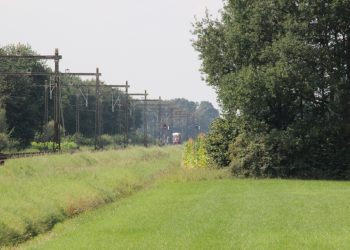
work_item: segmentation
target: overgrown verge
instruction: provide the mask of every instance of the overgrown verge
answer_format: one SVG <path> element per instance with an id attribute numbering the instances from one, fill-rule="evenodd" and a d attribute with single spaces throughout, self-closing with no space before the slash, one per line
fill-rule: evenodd
<path id="1" fill-rule="evenodd" d="M 4 166 L 0 168 L 0 191 L 1 195 L 0 212 L 0 246 L 9 246 L 18 244 L 49 230 L 57 223 L 81 213 L 114 201 L 129 195 L 153 181 L 158 174 L 167 169 L 179 165 L 181 157 L 181 147 L 173 147 L 169 148 L 153 148 L 149 149 L 139 148 L 133 148 L 121 151 L 107 151 L 94 153 L 84 152 L 71 155 L 58 155 L 38 157 L 27 159 L 19 159 L 7 161 Z"/>

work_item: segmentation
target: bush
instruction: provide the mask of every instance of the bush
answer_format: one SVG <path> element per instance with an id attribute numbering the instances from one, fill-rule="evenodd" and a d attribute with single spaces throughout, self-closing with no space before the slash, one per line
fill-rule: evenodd
<path id="1" fill-rule="evenodd" d="M 142 133 L 138 131 L 137 132 L 130 134 L 129 139 L 130 139 L 130 143 L 135 144 L 141 144 L 141 146 L 144 142 L 144 137 L 143 133 Z"/>
<path id="2" fill-rule="evenodd" d="M 68 141 L 71 141 L 77 144 L 77 145 L 92 146 L 94 145 L 94 139 L 92 138 L 88 138 L 83 136 L 82 134 L 77 133 L 72 136 L 68 137 L 67 138 Z"/>
<path id="3" fill-rule="evenodd" d="M 6 149 L 8 149 L 10 142 L 7 134 L 3 133 L 0 133 L 0 151 L 2 151 Z"/>
<path id="4" fill-rule="evenodd" d="M 114 144 L 114 140 L 113 136 L 106 134 L 104 134 L 100 136 L 99 141 L 99 145 L 103 147 Z"/>
<path id="5" fill-rule="evenodd" d="M 232 142 L 234 137 L 237 135 L 237 131 L 236 127 L 234 123 L 226 119 L 220 118 L 216 118 L 211 125 L 209 133 L 206 137 L 206 141 L 205 146 L 208 155 L 213 162 L 220 167 L 225 167 L 229 165 L 231 161 L 230 157 L 229 146 Z"/>
<path id="6" fill-rule="evenodd" d="M 199 168 L 203 168 L 208 167 L 209 163 L 209 157 L 207 152 L 205 146 L 206 143 L 204 134 L 200 134 L 195 141 L 196 157 L 197 167 Z"/>
<path id="7" fill-rule="evenodd" d="M 122 145 L 124 142 L 124 135 L 121 135 L 117 134 L 113 136 L 114 140 L 114 144 L 115 143 L 119 145 Z"/>
<path id="8" fill-rule="evenodd" d="M 32 149 L 37 150 L 41 152 L 52 151 L 58 148 L 58 144 L 50 141 L 51 142 L 32 142 L 31 145 Z M 74 150 L 78 149 L 78 145 L 74 142 L 70 141 L 62 141 L 61 144 L 61 150 L 68 151 Z"/>
<path id="9" fill-rule="evenodd" d="M 186 143 L 184 147 L 183 157 L 182 162 L 183 167 L 185 167 L 189 168 L 195 166 L 196 162 L 195 161 L 195 150 L 194 143 L 193 139 L 190 138 Z"/>
<path id="10" fill-rule="evenodd" d="M 183 167 L 188 168 L 205 168 L 209 166 L 209 162 L 210 162 L 208 154 L 205 148 L 205 136 L 202 134 L 197 137 L 195 141 L 191 139 L 186 142 L 183 155 L 183 159 L 182 163 Z"/>
<path id="11" fill-rule="evenodd" d="M 75 142 L 71 141 L 63 141 L 61 144 L 61 150 L 69 151 L 78 149 L 79 148 L 77 144 Z"/>
<path id="12" fill-rule="evenodd" d="M 238 176 L 251 177 L 269 177 L 271 174 L 271 169 L 274 169 L 275 165 L 271 157 L 265 141 L 264 137 L 251 138 L 243 133 L 236 137 L 234 141 L 230 146 L 230 150 L 231 161 L 230 166 L 234 175 Z"/>
<path id="13" fill-rule="evenodd" d="M 269 131 L 254 133 L 241 133 L 234 139 L 229 148 L 232 172 L 235 175 L 249 177 L 273 177 L 290 178 L 313 179 L 350 179 L 350 156 L 346 148 L 340 151 L 338 144 L 343 143 L 341 134 L 337 134 L 337 130 L 325 127 L 321 129 L 319 124 L 315 124 L 313 128 L 308 124 L 302 124 L 300 123 L 296 126 L 291 126 L 284 130 L 279 130 L 273 129 Z M 305 129 L 306 125 L 310 128 Z"/>
<path id="14" fill-rule="evenodd" d="M 43 131 L 42 133 L 36 133 L 34 137 L 34 141 L 39 142 L 45 142 L 52 141 L 54 137 L 54 121 L 51 120 L 44 126 Z M 61 127 L 61 132 L 63 132 L 62 129 Z"/>
<path id="15" fill-rule="evenodd" d="M 49 141 L 50 142 L 37 142 L 33 141 L 35 142 L 31 142 L 31 145 L 32 149 L 40 151 L 52 151 L 57 148 L 57 144 L 53 142 Z"/>
<path id="16" fill-rule="evenodd" d="M 8 128 L 6 120 L 6 113 L 5 109 L 1 108 L 0 109 L 0 133 L 6 133 L 8 129 Z"/>

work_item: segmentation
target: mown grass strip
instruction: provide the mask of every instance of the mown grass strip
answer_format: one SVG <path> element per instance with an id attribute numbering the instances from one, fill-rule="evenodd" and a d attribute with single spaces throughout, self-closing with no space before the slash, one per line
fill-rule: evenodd
<path id="1" fill-rule="evenodd" d="M 132 148 L 120 151 L 86 152 L 71 154 L 43 156 L 33 158 L 9 160 L 0 169 L 0 246 L 12 245 L 20 243 L 49 230 L 56 224 L 85 211 L 90 210 L 128 195 L 148 184 L 163 170 L 179 165 L 181 158 L 181 147 L 170 147 L 168 148 Z"/>
<path id="2" fill-rule="evenodd" d="M 271 180 L 247 180 L 221 179 L 224 175 L 215 171 L 195 170 L 188 172 L 181 171 L 164 179 L 158 185 L 115 203 L 57 225 L 49 234 L 43 235 L 26 245 L 22 246 L 23 249 L 318 249 L 348 249 L 350 242 L 350 199 L 350 182 Z"/>

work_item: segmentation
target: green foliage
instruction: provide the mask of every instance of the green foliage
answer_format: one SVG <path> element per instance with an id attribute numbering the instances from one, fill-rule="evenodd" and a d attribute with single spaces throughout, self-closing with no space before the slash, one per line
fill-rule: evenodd
<path id="1" fill-rule="evenodd" d="M 139 132 L 135 132 L 137 133 L 133 133 L 129 135 L 129 137 L 131 144 L 143 144 L 144 138 L 144 137 L 143 133 Z"/>
<path id="2" fill-rule="evenodd" d="M 195 150 L 194 143 L 193 139 L 189 139 L 185 144 L 183 154 L 182 163 L 183 167 L 188 168 L 193 168 L 195 165 L 196 164 L 195 159 Z"/>
<path id="3" fill-rule="evenodd" d="M 201 135 L 199 135 L 195 141 L 196 162 L 196 167 L 199 168 L 205 168 L 209 166 L 209 159 L 208 154 L 205 147 L 205 137 L 202 133 Z"/>
<path id="4" fill-rule="evenodd" d="M 12 131 L 11 137 L 21 142 L 22 146 L 27 146 L 33 140 L 35 133 L 40 131 L 41 129 L 43 118 L 43 88 L 39 85 L 44 85 L 45 80 L 49 80 L 47 76 L 22 77 L 16 76 L 7 76 L 0 79 L 0 104 L 6 111 L 6 122 L 8 129 Z M 38 72 L 49 72 L 48 68 L 39 60 L 27 59 L 25 60 L 2 60 L 0 67 L 0 71 L 11 72 L 25 72 L 29 71 Z M 5 55 L 35 55 L 34 51 L 27 45 L 18 44 L 6 46 L 0 49 L 0 54 Z"/>
<path id="5" fill-rule="evenodd" d="M 43 130 L 42 132 L 38 132 L 35 134 L 34 141 L 40 142 L 44 142 L 53 141 L 54 137 L 54 121 L 52 120 L 47 123 L 47 124 L 43 126 Z M 62 134 L 63 130 L 62 127 L 60 127 Z"/>
<path id="6" fill-rule="evenodd" d="M 88 138 L 82 135 L 82 134 L 77 133 L 72 136 L 70 138 L 69 136 L 67 137 L 69 141 L 73 141 L 74 142 L 78 145 L 88 146 L 92 146 L 94 145 L 94 141 L 93 138 Z"/>
<path id="7" fill-rule="evenodd" d="M 350 10 L 346 1 L 292 1 L 255 0 L 251 1 L 227 1 L 220 20 L 214 20 L 208 15 L 202 20 L 195 23 L 193 32 L 197 39 L 192 43 L 202 59 L 202 71 L 208 84 L 216 88 L 223 109 L 224 117 L 238 132 L 237 136 L 224 138 L 227 142 L 221 143 L 212 135 L 209 140 L 208 151 L 218 165 L 226 166 L 231 160 L 234 173 L 251 176 L 299 177 L 306 178 L 334 178 L 349 179 L 350 163 L 350 71 L 349 21 Z M 226 154 L 219 153 L 220 145 Z"/>
<path id="8" fill-rule="evenodd" d="M 79 148 L 77 144 L 73 141 L 63 141 L 61 144 L 61 150 L 68 151 L 70 151 L 75 150 Z"/>
<path id="9" fill-rule="evenodd" d="M 105 134 L 104 134 L 100 136 L 99 141 L 99 145 L 103 147 L 106 146 L 110 145 L 114 143 L 114 139 L 113 136 Z"/>
<path id="10" fill-rule="evenodd" d="M 57 149 L 58 148 L 58 144 L 54 142 L 50 141 L 46 142 L 35 142 L 35 141 L 31 143 L 31 145 L 32 149 L 44 152 L 49 151 L 53 151 Z M 65 151 L 69 151 L 78 149 L 78 145 L 74 142 L 72 141 L 63 140 L 61 143 L 61 150 Z"/>
<path id="11" fill-rule="evenodd" d="M 0 133 L 7 133 L 8 128 L 6 120 L 6 111 L 5 109 L 1 109 L 0 107 Z"/>
<path id="12" fill-rule="evenodd" d="M 205 137 L 202 133 L 194 140 L 191 139 L 187 141 L 184 148 L 182 165 L 186 168 L 204 168 L 208 167 L 210 162 L 209 159 L 208 154 L 205 147 Z"/>
<path id="13" fill-rule="evenodd" d="M 7 134 L 1 133 L 0 134 L 0 151 L 2 151 L 8 148 L 10 144 L 9 138 L 8 138 Z"/>
<path id="14" fill-rule="evenodd" d="M 33 141 L 32 143 L 31 141 L 31 146 L 34 150 L 43 151 L 54 151 L 52 150 L 57 149 L 57 144 L 51 141 L 43 142 L 37 142 Z"/>
<path id="15" fill-rule="evenodd" d="M 230 157 L 229 146 L 232 141 L 238 132 L 237 131 L 238 126 L 234 126 L 233 122 L 229 122 L 228 120 L 221 118 L 216 118 L 211 125 L 210 130 L 206 137 L 206 141 L 205 145 L 208 155 L 217 166 L 221 167 L 225 167 L 229 165 L 231 160 Z"/>
<path id="16" fill-rule="evenodd" d="M 232 160 L 230 164 L 232 171 L 235 175 L 247 177 L 268 177 L 271 172 L 271 169 L 278 168 L 280 167 L 279 162 L 277 164 L 273 164 L 273 160 L 269 151 L 268 150 L 263 137 L 259 136 L 259 137 L 253 139 L 248 137 L 242 133 L 235 138 L 234 142 L 231 146 L 230 151 Z"/>
<path id="17" fill-rule="evenodd" d="M 203 133 L 207 133 L 211 124 L 215 118 L 219 117 L 219 113 L 217 109 L 215 109 L 211 103 L 206 101 L 202 101 L 199 105 L 194 114 L 194 116 L 196 120 L 196 125 L 199 125 L 200 127 L 200 131 Z"/>

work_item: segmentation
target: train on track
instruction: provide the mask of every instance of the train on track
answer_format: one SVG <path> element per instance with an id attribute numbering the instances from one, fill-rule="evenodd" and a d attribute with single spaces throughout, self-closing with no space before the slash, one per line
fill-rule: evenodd
<path id="1" fill-rule="evenodd" d="M 177 144 L 181 144 L 182 142 L 181 133 L 172 133 L 172 144 L 177 145 Z"/>

